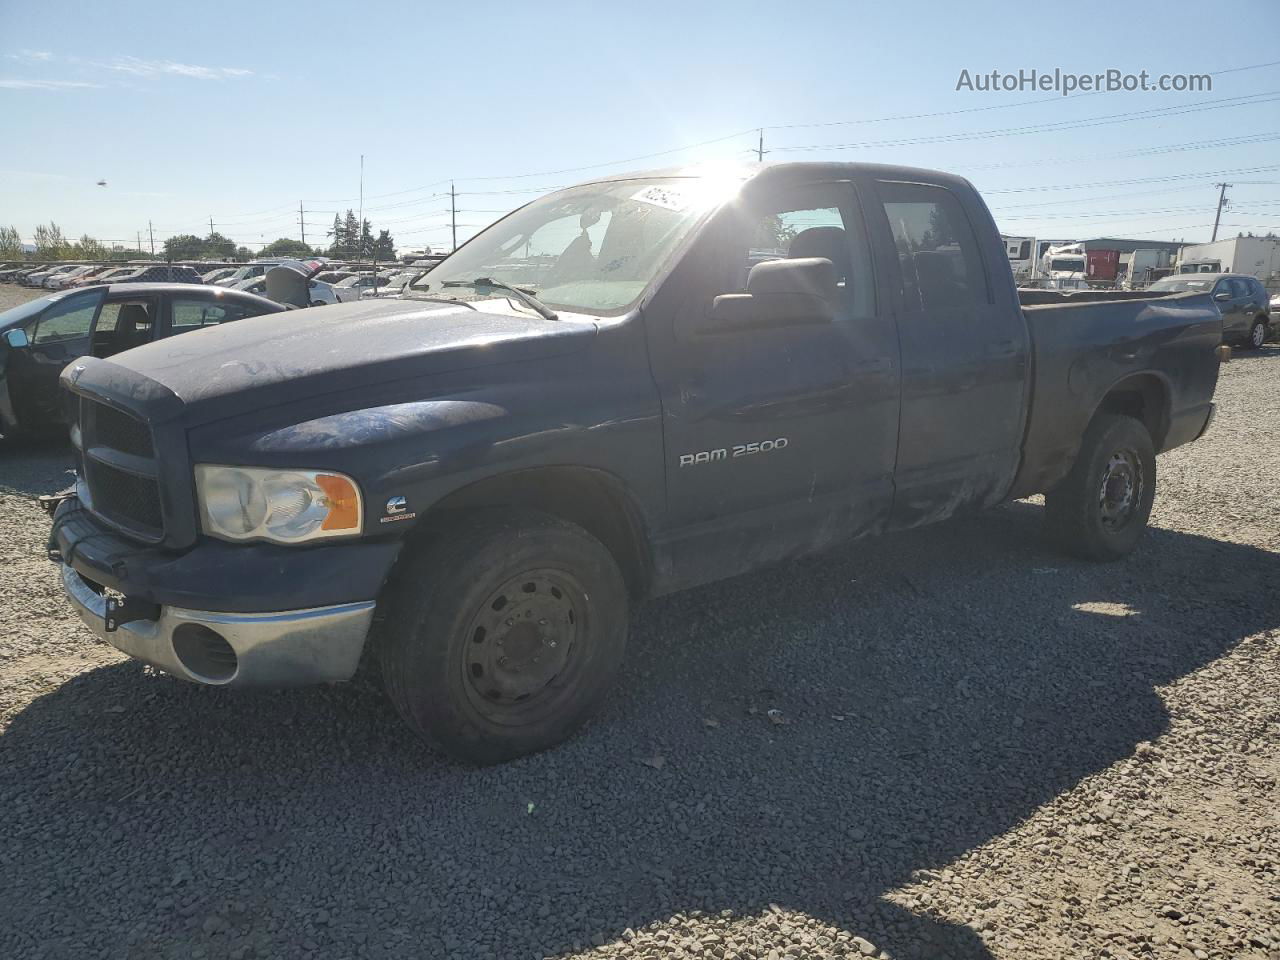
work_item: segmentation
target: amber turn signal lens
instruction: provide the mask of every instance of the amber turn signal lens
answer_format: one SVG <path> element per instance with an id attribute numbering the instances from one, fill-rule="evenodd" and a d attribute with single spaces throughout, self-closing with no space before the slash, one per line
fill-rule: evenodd
<path id="1" fill-rule="evenodd" d="M 350 480 L 345 477 L 326 474 L 317 474 L 315 480 L 324 492 L 327 500 L 328 513 L 322 524 L 322 530 L 337 530 L 356 529 L 360 526 L 359 507 L 359 494 Z"/>

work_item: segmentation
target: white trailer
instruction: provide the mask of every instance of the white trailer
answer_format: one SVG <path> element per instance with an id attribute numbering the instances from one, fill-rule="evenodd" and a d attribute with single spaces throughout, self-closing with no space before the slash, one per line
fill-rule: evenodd
<path id="1" fill-rule="evenodd" d="M 1176 273 L 1234 273 L 1254 276 L 1272 291 L 1280 290 L 1280 237 L 1235 237 L 1209 243 L 1187 245 L 1180 250 Z"/>

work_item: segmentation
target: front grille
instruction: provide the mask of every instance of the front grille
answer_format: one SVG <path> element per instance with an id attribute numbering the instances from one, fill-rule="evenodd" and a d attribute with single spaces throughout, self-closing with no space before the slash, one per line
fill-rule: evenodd
<path id="1" fill-rule="evenodd" d="M 112 407 L 94 403 L 92 408 L 90 433 L 93 445 L 99 445 L 142 457 L 152 457 L 154 453 L 150 431 L 146 424 Z"/>
<path id="2" fill-rule="evenodd" d="M 150 534 L 158 534 L 163 526 L 158 485 L 154 479 L 137 476 L 91 458 L 86 458 L 87 481 L 94 511 L 113 521 L 130 527 L 139 528 Z"/>
<path id="3" fill-rule="evenodd" d="M 117 409 L 82 396 L 79 411 L 80 440 L 79 459 L 83 478 L 89 493 L 90 509 L 107 520 L 148 540 L 160 540 L 164 534 L 164 523 L 151 430 L 146 423 Z"/>

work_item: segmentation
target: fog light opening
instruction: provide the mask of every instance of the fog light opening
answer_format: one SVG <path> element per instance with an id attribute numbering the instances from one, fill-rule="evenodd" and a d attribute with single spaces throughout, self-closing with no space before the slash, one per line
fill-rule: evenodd
<path id="1" fill-rule="evenodd" d="M 224 684 L 233 679 L 239 667 L 235 651 L 223 637 L 213 630 L 201 624 L 182 624 L 175 629 L 172 642 L 175 655 L 184 668 L 196 679 L 209 684 Z"/>

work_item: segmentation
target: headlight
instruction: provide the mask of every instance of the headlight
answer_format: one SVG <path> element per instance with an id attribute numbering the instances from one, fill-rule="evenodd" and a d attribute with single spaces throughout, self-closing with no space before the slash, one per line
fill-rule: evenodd
<path id="1" fill-rule="evenodd" d="M 325 538 L 359 535 L 362 525 L 362 503 L 358 486 L 347 476 L 326 471 L 284 470 L 200 464 L 195 466 L 195 476 L 203 529 L 207 534 L 227 540 L 265 540 L 288 544 Z"/>

